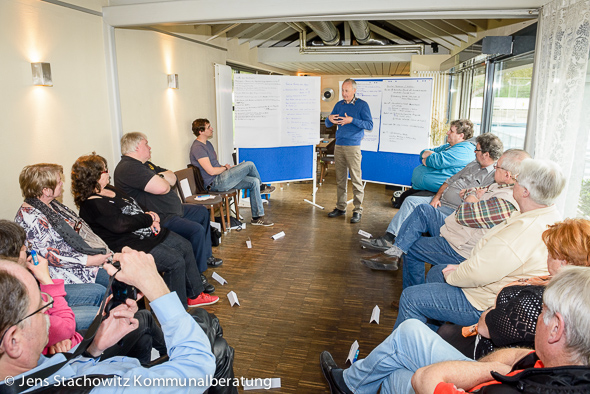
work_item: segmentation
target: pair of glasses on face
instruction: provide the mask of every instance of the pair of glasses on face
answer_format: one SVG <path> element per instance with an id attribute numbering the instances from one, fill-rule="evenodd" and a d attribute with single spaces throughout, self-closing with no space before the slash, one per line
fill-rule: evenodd
<path id="1" fill-rule="evenodd" d="M 106 170 L 101 171 L 101 175 L 104 174 L 108 174 L 109 172 L 108 168 L 104 169 Z"/>
<path id="2" fill-rule="evenodd" d="M 494 169 L 501 169 L 509 173 L 512 180 L 513 179 L 515 182 L 517 179 L 518 174 L 514 175 L 511 174 L 510 171 L 502 167 L 497 165 L 498 164 L 494 164 Z"/>
<path id="3" fill-rule="evenodd" d="M 5 336 L 7 332 L 10 328 L 19 324 L 28 318 L 33 316 L 36 314 L 45 310 L 53 307 L 54 301 L 53 297 L 47 293 L 43 292 L 41 292 L 41 297 L 44 304 L 44 305 L 35 311 L 19 320 L 15 323 L 9 326 L 4 332 L 0 338 L 0 345 L 1 345 Z"/>

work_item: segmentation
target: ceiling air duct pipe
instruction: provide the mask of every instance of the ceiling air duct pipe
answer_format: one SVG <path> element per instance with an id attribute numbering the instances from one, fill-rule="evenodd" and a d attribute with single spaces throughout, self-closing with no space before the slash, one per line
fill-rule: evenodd
<path id="1" fill-rule="evenodd" d="M 349 25 L 358 43 L 364 45 L 388 45 L 389 41 L 384 39 L 382 40 L 375 38 L 370 29 L 367 21 L 357 20 L 359 21 L 348 21 Z"/>
<path id="2" fill-rule="evenodd" d="M 340 34 L 338 30 L 332 22 L 320 21 L 322 22 L 304 22 L 321 38 L 325 45 L 330 46 L 334 46 L 340 44 Z"/>

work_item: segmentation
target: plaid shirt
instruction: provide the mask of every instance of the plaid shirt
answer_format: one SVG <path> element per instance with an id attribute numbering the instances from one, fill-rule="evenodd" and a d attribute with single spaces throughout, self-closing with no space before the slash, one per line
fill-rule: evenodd
<path id="1" fill-rule="evenodd" d="M 459 206 L 455 214 L 457 222 L 464 226 L 475 228 L 485 228 L 489 229 L 502 222 L 511 216 L 512 212 L 518 209 L 509 201 L 495 197 L 491 198 L 474 203 L 464 203 Z M 500 188 L 512 186 L 513 185 L 499 185 Z"/>

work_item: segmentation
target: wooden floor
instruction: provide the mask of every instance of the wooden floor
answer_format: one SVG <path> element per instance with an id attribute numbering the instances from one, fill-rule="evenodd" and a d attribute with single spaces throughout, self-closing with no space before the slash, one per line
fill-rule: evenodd
<path id="1" fill-rule="evenodd" d="M 332 170 L 318 191 L 316 202 L 326 208 L 322 210 L 302 201 L 311 198 L 312 183 L 284 184 L 273 193 L 269 205 L 265 204 L 266 216 L 275 222 L 275 227 L 258 227 L 247 225 L 246 230 L 228 232 L 222 239 L 222 243 L 213 253 L 225 261 L 221 267 L 206 271 L 208 278 L 215 271 L 229 282 L 223 286 L 214 281 L 220 302 L 206 309 L 219 316 L 227 341 L 236 350 L 234 369 L 236 377 L 255 378 L 281 378 L 281 388 L 269 391 L 284 393 L 323 393 L 329 392 L 319 366 L 319 353 L 324 350 L 330 351 L 339 365 L 344 365 L 351 344 L 357 339 L 360 346 L 360 359 L 364 357 L 391 332 L 398 312 L 389 306 L 394 297 L 398 299 L 401 292 L 401 272 L 381 272 L 368 270 L 360 262 L 360 258 L 374 253 L 360 248 L 358 230 L 362 229 L 376 236 L 382 235 L 395 212 L 390 203 L 391 192 L 382 185 L 366 184 L 362 223 L 350 224 L 352 205 L 348 209 L 346 217 L 328 218 L 326 214 L 334 208 L 336 196 L 335 178 Z M 381 308 L 380 324 L 368 324 L 375 304 Z M 230 307 L 226 294 L 232 290 L 238 295 L 241 306 Z M 248 224 L 251 217 L 249 208 L 244 208 L 240 211 Z M 281 231 L 287 235 L 283 238 L 275 241 L 269 237 Z M 253 249 L 247 249 L 246 242 L 251 237 Z M 353 198 L 349 181 L 349 199 Z"/>

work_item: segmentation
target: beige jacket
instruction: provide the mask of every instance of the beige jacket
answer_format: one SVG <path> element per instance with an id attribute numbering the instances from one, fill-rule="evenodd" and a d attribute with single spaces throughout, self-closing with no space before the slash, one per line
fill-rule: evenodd
<path id="1" fill-rule="evenodd" d="M 541 235 L 548 225 L 553 224 L 562 218 L 553 204 L 552 206 L 522 213 L 517 211 L 504 223 L 494 227 L 478 242 L 468 259 L 459 265 L 458 269 L 450 274 L 446 280 L 448 284 L 461 288 L 469 302 L 477 309 L 482 311 L 493 305 L 497 294 L 505 285 L 514 281 L 537 276 L 548 275 L 547 264 L 547 249 L 542 240 Z"/>
<path id="2" fill-rule="evenodd" d="M 455 213 L 447 217 L 444 224 L 440 230 L 440 235 L 445 238 L 452 248 L 460 255 L 466 259 L 470 256 L 472 250 L 480 239 L 484 237 L 491 229 L 485 228 L 474 228 L 465 226 L 457 223 Z M 518 209 L 518 205 L 513 196 L 513 186 L 500 187 L 496 182 L 489 187 L 480 200 L 487 200 L 494 197 L 508 201 Z"/>

